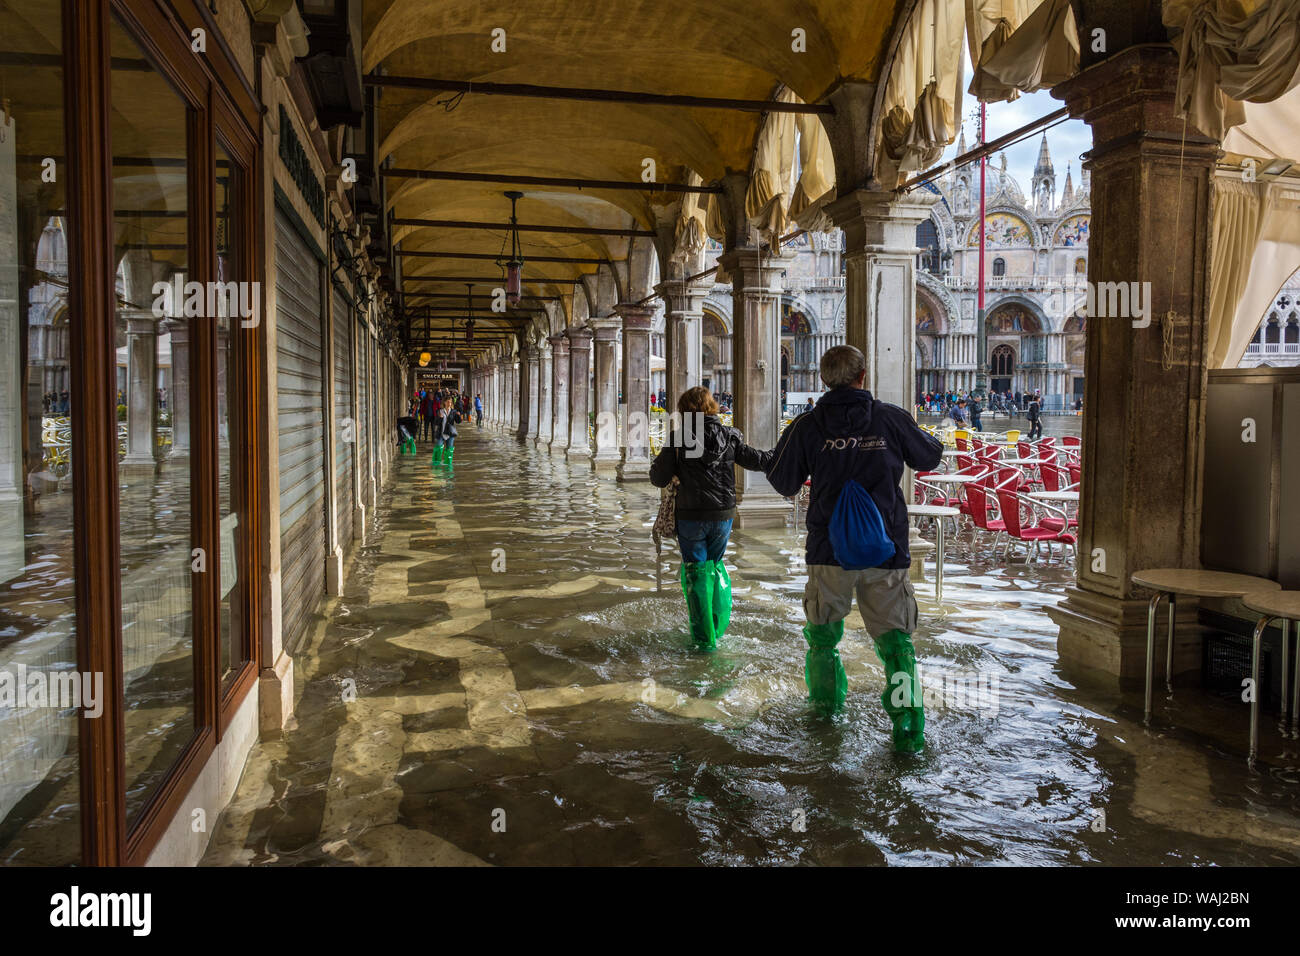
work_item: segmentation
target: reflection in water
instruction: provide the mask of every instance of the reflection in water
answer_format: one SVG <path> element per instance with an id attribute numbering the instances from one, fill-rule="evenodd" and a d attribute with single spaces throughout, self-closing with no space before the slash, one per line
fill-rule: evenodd
<path id="1" fill-rule="evenodd" d="M 1005 565 L 962 535 L 949 551 L 943 612 L 929 604 L 930 582 L 917 585 L 923 615 L 916 642 L 927 686 L 944 686 L 944 677 L 979 675 L 997 696 L 930 709 L 924 755 L 895 755 L 889 748 L 889 722 L 878 701 L 884 676 L 855 611 L 841 646 L 851 686 L 846 712 L 830 722 L 809 715 L 802 682 L 802 538 L 792 530 L 736 530 L 729 554 L 736 594 L 732 628 L 713 655 L 692 650 L 673 559 L 658 590 L 649 530 L 657 501 L 648 485 L 621 484 L 466 426 L 452 476 L 429 468 L 427 444 L 416 458 L 401 459 L 378 514 L 378 534 L 351 567 L 348 586 L 297 663 L 304 678 L 295 731 L 258 747 L 208 854 L 208 863 L 313 863 L 689 864 L 776 863 L 1294 864 L 1300 857 L 1293 753 L 1275 758 L 1273 772 L 1249 777 L 1240 750 L 1243 711 L 1184 690 L 1157 732 L 1142 730 L 1140 700 L 1074 684 L 1057 665 L 1054 627 L 1044 613 L 1073 578 L 1069 565 Z M 356 701 L 341 691 L 355 680 Z"/>

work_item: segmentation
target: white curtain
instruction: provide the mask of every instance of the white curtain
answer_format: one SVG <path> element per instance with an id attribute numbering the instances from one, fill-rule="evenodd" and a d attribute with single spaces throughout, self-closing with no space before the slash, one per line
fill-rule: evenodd
<path id="1" fill-rule="evenodd" d="M 746 217 L 775 248 L 788 223 L 787 214 L 790 199 L 794 189 L 793 176 L 795 141 L 795 115 L 787 112 L 773 112 L 768 115 L 759 134 L 745 202 Z M 788 89 L 783 89 L 776 98 L 783 102 L 799 102 L 798 98 Z"/>
<path id="2" fill-rule="evenodd" d="M 1166 25 L 1182 31 L 1179 37 L 1179 75 L 1175 101 L 1180 115 L 1186 115 L 1190 123 L 1209 135 L 1221 140 L 1227 130 L 1246 121 L 1244 102 L 1266 103 L 1277 99 L 1300 83 L 1300 4 L 1293 0 L 1201 0 L 1195 3 L 1166 3 L 1164 14 Z"/>
<path id="3" fill-rule="evenodd" d="M 920 0 L 907 24 L 887 84 L 882 104 L 881 141 L 877 149 L 876 177 L 887 185 L 905 173 L 919 171 L 939 161 L 943 148 L 954 140 L 961 104 L 963 69 L 961 47 L 965 26 L 965 9 L 955 0 Z"/>
<path id="4" fill-rule="evenodd" d="M 1025 92 L 1053 87 L 1078 72 L 1080 53 L 1077 27 L 1070 0 L 968 0 L 968 4 L 1003 7 L 1013 16 L 1024 16 L 1018 23 L 1008 16 L 1001 17 L 982 44 L 978 59 L 971 59 L 975 65 L 970 92 L 985 101 L 1010 100 Z M 968 20 L 968 32 L 972 32 L 988 19 L 987 12 L 983 12 L 974 26 Z"/>
<path id="5" fill-rule="evenodd" d="M 1216 210 L 1213 226 L 1214 244 L 1211 265 L 1210 367 L 1237 367 L 1277 291 L 1300 266 L 1300 187 L 1275 182 L 1267 185 L 1241 183 L 1239 176 L 1216 177 Z M 1256 212 L 1241 211 L 1239 195 L 1253 193 Z M 1257 219 L 1254 243 L 1247 242 L 1253 214 Z M 1220 196 L 1229 196 L 1221 217 L 1217 202 Z"/>
<path id="6" fill-rule="evenodd" d="M 789 205 L 788 216 L 802 229 L 809 232 L 829 230 L 834 227 L 823 208 L 835 195 L 835 175 L 831 145 L 821 121 L 815 115 L 799 114 L 795 119 L 799 152 L 799 178 Z"/>

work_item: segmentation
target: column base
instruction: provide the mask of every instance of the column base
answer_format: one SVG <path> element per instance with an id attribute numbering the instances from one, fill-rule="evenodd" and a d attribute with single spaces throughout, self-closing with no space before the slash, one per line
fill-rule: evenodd
<path id="1" fill-rule="evenodd" d="M 909 539 L 908 547 L 911 558 L 909 569 L 909 579 L 913 582 L 920 582 L 925 581 L 923 563 L 936 549 L 936 545 L 921 537 L 913 526 Z"/>
<path id="2" fill-rule="evenodd" d="M 1147 628 L 1149 599 L 1135 598 L 1122 599 L 1070 587 L 1063 601 L 1045 611 L 1059 628 L 1058 653 L 1063 673 L 1084 672 L 1118 686 L 1142 685 L 1145 681 Z M 1173 664 L 1175 682 L 1191 672 L 1199 677 L 1202 659 L 1202 636 L 1198 623 L 1198 607 L 1192 598 L 1182 598 L 1178 603 Z M 1155 631 L 1154 672 L 1159 682 L 1164 680 L 1167 628 L 1166 606 L 1163 602 L 1157 614 Z"/>
<path id="3" fill-rule="evenodd" d="M 633 458 L 635 459 L 625 459 L 618 464 L 618 480 L 622 482 L 633 481 L 649 481 L 649 471 L 651 463 L 650 459 Z"/>
<path id="4" fill-rule="evenodd" d="M 616 451 L 612 452 L 605 450 L 597 452 L 591 456 L 591 464 L 594 470 L 603 473 L 613 473 L 618 469 L 621 463 L 621 459 Z"/>
<path id="5" fill-rule="evenodd" d="M 566 439 L 554 439 L 549 443 L 548 452 L 553 455 L 564 455 L 567 451 L 568 444 Z"/>
<path id="6" fill-rule="evenodd" d="M 264 668 L 259 675 L 259 732 L 263 739 L 277 739 L 293 717 L 294 693 L 294 661 L 282 650 L 273 667 Z"/>
<path id="7" fill-rule="evenodd" d="M 734 525 L 741 528 L 785 527 L 793 512 L 792 504 L 784 498 L 775 494 L 748 494 L 738 503 Z"/>
<path id="8" fill-rule="evenodd" d="M 326 591 L 329 596 L 339 596 L 342 592 L 342 588 L 344 576 L 344 555 L 342 547 L 336 547 L 332 553 L 326 556 Z"/>
<path id="9" fill-rule="evenodd" d="M 588 446 L 571 446 L 565 449 L 565 458 L 571 462 L 575 462 L 590 463 L 592 456 L 592 449 Z"/>
<path id="10" fill-rule="evenodd" d="M 353 538 L 363 547 L 366 540 L 366 509 L 365 505 L 358 505 L 354 507 L 353 522 Z"/>

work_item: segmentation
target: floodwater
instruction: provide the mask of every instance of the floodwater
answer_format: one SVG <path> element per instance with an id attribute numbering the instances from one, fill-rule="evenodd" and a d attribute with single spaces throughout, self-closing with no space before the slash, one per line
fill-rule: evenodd
<path id="1" fill-rule="evenodd" d="M 1246 708 L 1191 688 L 1160 696 L 1154 728 L 1143 728 L 1140 691 L 1124 695 L 1061 670 L 1047 613 L 1073 577 L 1070 559 L 1011 564 L 965 532 L 948 546 L 943 608 L 933 603 L 932 565 L 917 587 L 922 619 L 915 640 L 927 694 L 927 751 L 895 756 L 879 697 L 885 679 L 855 610 L 841 646 L 850 681 L 849 705 L 835 720 L 814 717 L 804 701 L 801 591 L 806 578 L 801 535 L 793 529 L 736 530 L 728 554 L 735 594 L 731 628 L 714 654 L 691 649 L 674 551 L 657 563 L 650 532 L 658 494 L 645 483 L 626 483 L 467 424 L 451 472 L 430 468 L 428 446 L 399 462 L 340 598 L 330 602 L 313 636 L 296 656 L 297 720 L 281 740 L 258 743 L 208 849 L 207 865 L 440 864 L 1290 864 L 1300 861 L 1300 757 L 1266 717 L 1261 768 L 1252 774 L 1245 767 Z"/>

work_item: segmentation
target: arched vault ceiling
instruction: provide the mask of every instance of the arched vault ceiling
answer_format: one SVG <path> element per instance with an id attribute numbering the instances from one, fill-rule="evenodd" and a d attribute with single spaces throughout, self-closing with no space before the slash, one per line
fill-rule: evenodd
<path id="1" fill-rule="evenodd" d="M 377 0 L 365 4 L 364 70 L 369 73 L 382 63 L 392 74 L 418 67 L 427 75 L 469 80 L 489 80 L 751 98 L 766 97 L 775 82 L 784 82 L 807 102 L 818 99 L 841 78 L 876 82 L 899 0 L 627 0 L 615 4 L 600 0 Z M 507 52 L 491 53 L 488 43 L 492 29 L 506 30 Z M 807 52 L 794 52 L 791 37 L 796 27 L 806 31 Z"/>
<path id="2" fill-rule="evenodd" d="M 783 84 L 806 102 L 817 102 L 843 82 L 877 83 L 898 16 L 910 0 L 554 0 L 369 0 L 364 6 L 363 71 L 395 76 L 752 100 L 769 100 Z M 711 183 L 730 171 L 748 172 L 763 114 L 739 110 L 469 94 L 465 95 L 384 86 L 377 89 L 379 162 L 406 169 L 596 180 L 639 181 L 645 158 L 655 160 L 657 181 L 683 181 L 689 169 Z M 679 194 L 569 188 L 529 188 L 518 205 L 520 222 L 603 228 L 652 228 L 656 205 L 675 201 Z M 460 219 L 503 223 L 508 220 L 507 184 L 389 178 L 388 209 L 398 219 Z M 626 260 L 629 242 L 622 237 L 523 233 L 526 277 L 568 277 L 594 272 L 592 264 L 531 262 L 529 255 Z M 500 253 L 505 231 L 396 226 L 392 237 L 403 251 Z M 496 275 L 494 261 L 405 257 L 403 276 Z M 525 292 L 568 295 L 568 284 L 533 285 Z M 506 52 L 491 51 L 494 29 L 506 30 Z M 792 32 L 804 30 L 806 52 L 792 50 Z"/>
<path id="3" fill-rule="evenodd" d="M 696 170 L 706 182 L 722 177 L 727 168 L 747 170 L 758 125 L 758 114 L 672 109 L 665 107 L 468 95 L 450 112 L 434 102 L 447 94 L 432 96 L 417 91 L 384 89 L 380 98 L 381 134 L 380 157 L 393 156 L 394 165 L 421 168 L 421 164 L 440 164 L 448 168 L 463 169 L 461 155 L 479 151 L 482 163 L 498 171 L 503 162 L 549 170 L 548 175 L 629 180 L 640 178 L 643 159 L 654 158 L 661 182 L 680 166 Z"/>

